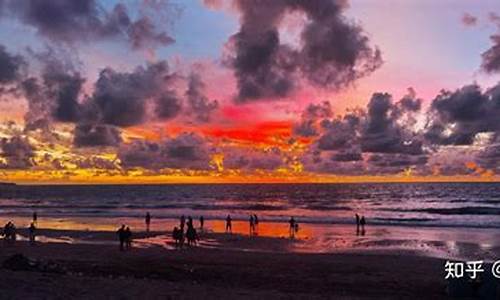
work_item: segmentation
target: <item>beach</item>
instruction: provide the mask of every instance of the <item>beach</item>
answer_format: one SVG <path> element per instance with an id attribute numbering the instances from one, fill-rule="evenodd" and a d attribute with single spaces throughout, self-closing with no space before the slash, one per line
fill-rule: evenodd
<path id="1" fill-rule="evenodd" d="M 37 243 L 34 247 L 22 240 L 13 245 L 1 245 L 0 262 L 19 252 L 41 266 L 50 265 L 32 270 L 18 270 L 0 269 L 2 298 L 22 299 L 37 298 L 92 298 L 96 299 L 115 298 L 129 299 L 138 298 L 225 298 L 274 298 L 311 299 L 318 298 L 355 299 L 386 298 L 446 299 L 446 285 L 443 275 L 443 259 L 421 256 L 411 251 L 366 251 L 362 253 L 300 253 L 287 251 L 290 244 L 302 242 L 283 238 L 252 237 L 235 234 L 214 233 L 204 237 L 217 242 L 217 247 L 194 247 L 176 250 L 153 244 L 146 246 L 134 242 L 134 247 L 129 251 L 119 251 L 117 242 L 105 243 L 113 233 L 102 232 L 93 234 L 100 243 L 63 243 L 59 242 Z M 82 236 L 90 233 L 74 231 L 63 235 Z M 52 236 L 62 235 L 60 231 L 52 232 Z"/>
<path id="2" fill-rule="evenodd" d="M 34 298 L 79 299 L 199 299 L 240 299 L 450 299 L 449 281 L 445 280 L 445 261 L 481 261 L 492 263 L 500 259 L 500 235 L 497 215 L 500 184 L 463 185 L 451 184 L 377 185 L 231 185 L 113 186 L 17 186 L 4 190 L 0 202 L 0 225 L 12 221 L 17 227 L 17 241 L 13 245 L 0 241 L 0 287 L 2 299 L 30 299 Z M 181 215 L 192 218 L 200 239 L 196 246 L 177 249 L 172 238 L 172 229 L 179 227 Z M 133 241 L 131 251 L 120 251 L 117 230 L 123 225 L 131 227 Z M 27 231 L 36 211 L 36 245 L 30 245 Z M 250 230 L 249 216 L 258 215 L 259 221 L 254 234 Z M 366 218 L 365 230 L 357 227 L 355 217 L 358 213 Z M 291 237 L 289 220 L 292 216 L 298 222 L 298 229 Z M 226 218 L 230 214 L 232 219 L 232 233 L 226 233 Z M 145 217 L 148 211 L 152 217 L 148 232 Z M 202 230 L 199 216 L 204 216 L 204 226 Z"/>
<path id="3" fill-rule="evenodd" d="M 20 227 L 18 241 L 13 245 L 0 242 L 0 261 L 5 265 L 0 270 L 0 288 L 4 299 L 57 298 L 103 299 L 110 298 L 126 299 L 143 298 L 191 299 L 203 297 L 211 299 L 255 298 L 268 299 L 284 298 L 297 299 L 370 299 L 374 298 L 395 299 L 447 299 L 447 284 L 444 278 L 444 265 L 447 258 L 457 254 L 474 256 L 481 245 L 473 240 L 455 243 L 461 249 L 454 254 L 445 252 L 441 249 L 446 243 L 422 239 L 411 244 L 398 238 L 388 239 L 376 232 L 391 229 L 386 228 L 368 227 L 366 236 L 358 236 L 352 231 L 353 227 L 330 226 L 348 245 L 341 246 L 332 244 L 327 248 L 310 235 L 320 229 L 305 224 L 294 239 L 286 236 L 286 224 L 278 223 L 260 224 L 262 234 L 253 236 L 241 231 L 247 228 L 245 222 L 236 222 L 233 226 L 234 234 L 224 233 L 220 228 L 224 222 L 209 221 L 201 234 L 198 246 L 176 249 L 169 232 L 156 230 L 158 225 L 153 226 L 152 231 L 146 232 L 136 227 L 132 250 L 120 252 L 115 231 L 104 226 L 96 231 L 81 228 L 82 224 L 71 223 L 76 229 L 59 229 L 41 228 L 37 230 L 38 242 L 31 246 L 26 239 L 26 229 Z M 32 264 L 27 269 L 19 262 L 6 267 L 5 262 L 16 254 L 21 254 Z M 500 249 L 497 245 L 490 248 L 490 258 L 497 257 Z M 406 233 L 411 229 L 394 227 L 389 231 L 395 233 L 401 230 Z M 436 229 L 419 229 L 420 235 L 425 236 L 426 230 L 435 233 Z M 353 246 L 355 240 L 361 245 L 363 240 L 367 243 L 362 246 Z M 61 228 L 70 226 L 59 221 Z M 348 227 L 352 233 L 347 235 Z"/>

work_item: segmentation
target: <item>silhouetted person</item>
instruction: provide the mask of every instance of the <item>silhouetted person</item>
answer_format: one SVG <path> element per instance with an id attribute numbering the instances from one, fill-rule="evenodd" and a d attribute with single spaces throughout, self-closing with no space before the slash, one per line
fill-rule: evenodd
<path id="1" fill-rule="evenodd" d="M 37 212 L 36 211 L 34 212 L 33 213 L 32 219 L 33 223 L 37 224 Z"/>
<path id="2" fill-rule="evenodd" d="M 361 216 L 360 221 L 361 231 L 361 235 L 365 235 L 365 227 L 366 221 L 364 216 Z"/>
<path id="3" fill-rule="evenodd" d="M 126 250 L 130 250 L 132 246 L 132 233 L 129 227 L 127 226 L 125 230 L 125 236 Z"/>
<path id="4" fill-rule="evenodd" d="M 204 217 L 202 216 L 199 217 L 200 226 L 200 230 L 203 231 L 204 227 Z"/>
<path id="5" fill-rule="evenodd" d="M 185 217 L 183 214 L 180 218 L 180 229 L 184 234 L 185 221 Z"/>
<path id="6" fill-rule="evenodd" d="M 188 217 L 187 225 L 188 229 L 190 227 L 194 227 L 193 224 L 193 220 L 191 216 Z"/>
<path id="7" fill-rule="evenodd" d="M 29 227 L 28 229 L 29 233 L 29 241 L 31 245 L 35 244 L 36 234 L 36 227 L 34 222 L 32 222 Z"/>
<path id="8" fill-rule="evenodd" d="M 126 238 L 125 225 L 123 225 L 117 230 L 117 234 L 119 239 L 120 246 L 120 250 L 122 251 L 126 250 L 124 248 L 126 240 Z"/>
<path id="9" fill-rule="evenodd" d="M 4 227 L 3 233 L 5 241 L 9 243 L 14 243 L 16 240 L 16 228 L 13 222 L 11 221 L 9 221 Z"/>
<path id="10" fill-rule="evenodd" d="M 192 222 L 192 218 L 190 223 L 189 220 L 187 224 L 186 237 L 188 245 L 188 246 L 195 245 L 198 239 L 198 237 L 195 229 Z"/>
<path id="11" fill-rule="evenodd" d="M 176 247 L 181 248 L 182 248 L 184 240 L 184 234 L 178 227 L 174 227 L 174 229 L 172 233 L 172 236 L 175 242 Z"/>
<path id="12" fill-rule="evenodd" d="M 256 214 L 254 214 L 254 234 L 256 234 L 258 230 L 259 220 Z"/>
<path id="13" fill-rule="evenodd" d="M 228 213 L 226 220 L 226 233 L 232 233 L 232 220 L 230 215 Z"/>
<path id="14" fill-rule="evenodd" d="M 255 230 L 254 216 L 252 215 L 250 215 L 249 222 L 249 233 L 250 235 L 254 234 Z"/>
<path id="15" fill-rule="evenodd" d="M 360 225 L 360 218 L 358 214 L 356 212 L 355 216 L 356 222 L 356 235 L 359 235 Z"/>
<path id="16" fill-rule="evenodd" d="M 175 243 L 175 247 L 181 247 L 181 233 L 179 228 L 175 226 L 172 232 L 172 237 Z"/>
<path id="17" fill-rule="evenodd" d="M 290 237 L 294 237 L 295 233 L 295 226 L 296 222 L 294 218 L 295 217 L 291 217 L 289 221 L 289 233 Z"/>
<path id="18" fill-rule="evenodd" d="M 147 212 L 145 217 L 146 231 L 149 232 L 150 230 L 151 216 L 149 212 Z"/>

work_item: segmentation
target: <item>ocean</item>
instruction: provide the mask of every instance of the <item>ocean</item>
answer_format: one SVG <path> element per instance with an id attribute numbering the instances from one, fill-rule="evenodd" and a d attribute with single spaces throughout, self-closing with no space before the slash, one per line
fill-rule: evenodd
<path id="1" fill-rule="evenodd" d="M 121 185 L 34 185 L 0 186 L 0 217 L 28 217 L 35 211 L 41 216 L 56 218 L 143 218 L 147 210 L 157 219 L 176 219 L 182 214 L 196 218 L 202 215 L 208 220 L 223 220 L 228 213 L 236 220 L 247 220 L 249 214 L 257 214 L 262 221 L 273 222 L 287 221 L 292 215 L 302 223 L 337 224 L 353 224 L 355 212 L 365 216 L 369 224 L 414 226 L 449 227 L 500 228 L 500 183 L 366 183 L 348 184 L 215 184 Z"/>

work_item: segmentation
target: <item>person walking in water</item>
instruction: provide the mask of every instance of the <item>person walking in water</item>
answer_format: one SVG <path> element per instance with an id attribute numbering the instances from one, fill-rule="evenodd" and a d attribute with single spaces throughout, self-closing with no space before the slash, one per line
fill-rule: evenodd
<path id="1" fill-rule="evenodd" d="M 249 222 L 249 235 L 253 235 L 255 231 L 254 215 L 250 215 Z"/>
<path id="2" fill-rule="evenodd" d="M 122 226 L 117 230 L 117 234 L 119 239 L 120 246 L 120 250 L 122 251 L 126 250 L 124 249 L 126 237 L 125 226 L 123 223 Z"/>
<path id="3" fill-rule="evenodd" d="M 149 212 L 147 212 L 145 217 L 146 231 L 147 232 L 149 233 L 150 230 L 151 216 Z"/>
<path id="4" fill-rule="evenodd" d="M 203 231 L 204 227 L 204 218 L 205 217 L 201 216 L 199 218 L 200 227 L 200 231 Z"/>
<path id="5" fill-rule="evenodd" d="M 365 227 L 366 221 L 364 216 L 361 216 L 360 221 L 361 231 L 361 235 L 365 235 Z"/>
<path id="6" fill-rule="evenodd" d="M 232 233 L 232 220 L 230 215 L 228 213 L 226 220 L 226 233 Z"/>
<path id="7" fill-rule="evenodd" d="M 35 244 L 36 232 L 36 227 L 34 222 L 32 222 L 29 227 L 28 229 L 29 233 L 29 241 L 31 245 L 33 245 Z"/>

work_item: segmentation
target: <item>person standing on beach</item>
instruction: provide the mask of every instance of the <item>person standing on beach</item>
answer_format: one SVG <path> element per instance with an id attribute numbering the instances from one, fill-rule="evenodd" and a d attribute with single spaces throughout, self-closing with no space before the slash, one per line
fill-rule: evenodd
<path id="1" fill-rule="evenodd" d="M 254 214 L 254 234 L 257 234 L 258 230 L 258 226 L 259 222 L 258 218 L 256 214 Z"/>
<path id="2" fill-rule="evenodd" d="M 356 212 L 355 216 L 356 220 L 356 235 L 359 235 L 360 223 L 360 217 Z"/>
<path id="3" fill-rule="evenodd" d="M 226 233 L 232 233 L 232 220 L 230 215 L 228 213 L 226 220 Z"/>
<path id="4" fill-rule="evenodd" d="M 190 227 L 194 227 L 193 224 L 193 220 L 191 216 L 188 217 L 187 225 L 188 229 Z"/>
<path id="5" fill-rule="evenodd" d="M 32 222 L 29 227 L 28 229 L 29 233 L 29 241 L 31 245 L 33 245 L 35 244 L 36 232 L 36 227 L 34 222 Z"/>
<path id="6" fill-rule="evenodd" d="M 118 239 L 119 237 L 120 249 L 122 251 L 124 251 L 125 241 L 126 235 L 125 230 L 125 226 L 123 223 L 122 225 L 117 231 Z"/>
<path id="7" fill-rule="evenodd" d="M 253 215 L 250 215 L 249 222 L 249 234 L 252 235 L 254 234 L 255 230 L 255 226 L 254 219 Z"/>
<path id="8" fill-rule="evenodd" d="M 204 217 L 202 216 L 199 217 L 200 226 L 200 230 L 203 231 L 204 227 Z"/>
<path id="9" fill-rule="evenodd" d="M 148 232 L 148 234 L 150 230 L 151 216 L 149 212 L 147 212 L 145 218 L 146 228 L 146 232 Z"/>
<path id="10" fill-rule="evenodd" d="M 132 246 L 132 233 L 129 227 L 127 226 L 125 230 L 125 238 L 126 250 L 130 250 Z"/>
<path id="11" fill-rule="evenodd" d="M 365 227 L 366 221 L 364 216 L 361 216 L 360 222 L 359 222 L 361 226 L 361 235 L 365 235 Z"/>
<path id="12" fill-rule="evenodd" d="M 37 224 L 37 213 L 35 210 L 33 213 L 32 219 L 33 223 Z"/>

